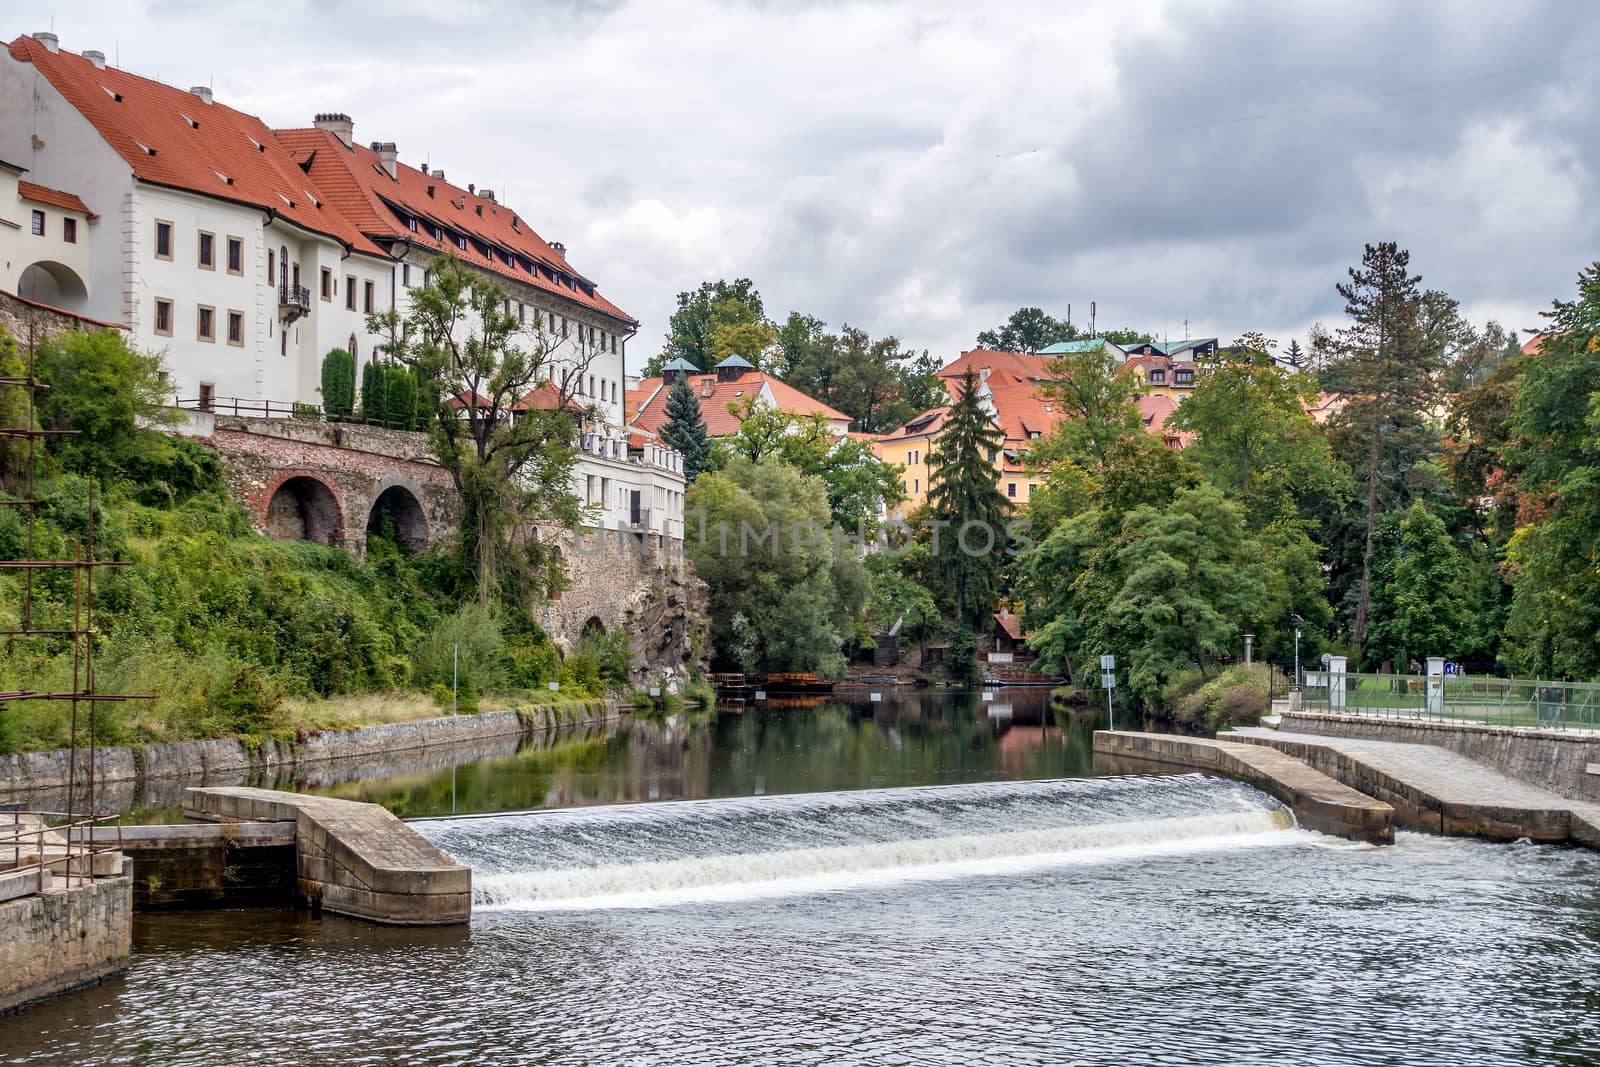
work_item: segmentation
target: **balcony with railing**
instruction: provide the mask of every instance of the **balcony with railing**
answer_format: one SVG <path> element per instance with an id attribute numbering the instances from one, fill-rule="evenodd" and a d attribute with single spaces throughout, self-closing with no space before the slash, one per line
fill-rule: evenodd
<path id="1" fill-rule="evenodd" d="M 289 323 L 309 314 L 311 309 L 311 297 L 308 288 L 286 282 L 280 283 L 278 291 L 279 314 L 282 321 Z"/>

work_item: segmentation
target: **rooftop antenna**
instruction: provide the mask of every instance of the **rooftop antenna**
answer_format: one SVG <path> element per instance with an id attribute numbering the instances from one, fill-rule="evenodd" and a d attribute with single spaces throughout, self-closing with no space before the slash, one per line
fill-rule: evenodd
<path id="1" fill-rule="evenodd" d="M 1096 326 L 1096 321 L 1097 309 L 1096 302 L 1091 301 L 1090 336 L 1092 338 L 1098 337 Z"/>
<path id="2" fill-rule="evenodd" d="M 1070 302 L 1067 306 L 1066 323 L 1069 334 L 1071 329 L 1072 315 L 1072 310 Z"/>
<path id="3" fill-rule="evenodd" d="M 1184 331 L 1184 339 L 1186 343 L 1190 338 L 1190 322 L 1186 317 L 1183 321 Z"/>

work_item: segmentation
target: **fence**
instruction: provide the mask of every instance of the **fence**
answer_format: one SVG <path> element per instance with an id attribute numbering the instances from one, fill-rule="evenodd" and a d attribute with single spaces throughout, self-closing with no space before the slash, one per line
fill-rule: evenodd
<path id="1" fill-rule="evenodd" d="M 1307 672 L 1301 701 L 1306 711 L 1385 718 L 1476 722 L 1494 725 L 1571 729 L 1600 729 L 1600 684 L 1449 675 L 1358 674 L 1318 671 Z"/>
<path id="2" fill-rule="evenodd" d="M 296 402 L 291 403 L 251 398 L 203 396 L 198 398 L 178 399 L 174 404 L 179 408 L 237 417 L 297 419 L 303 421 L 338 423 L 378 426 L 390 429 L 413 430 L 415 420 L 390 419 L 385 416 L 369 415 L 359 409 L 347 414 L 331 414 L 324 412 L 320 405 Z"/>

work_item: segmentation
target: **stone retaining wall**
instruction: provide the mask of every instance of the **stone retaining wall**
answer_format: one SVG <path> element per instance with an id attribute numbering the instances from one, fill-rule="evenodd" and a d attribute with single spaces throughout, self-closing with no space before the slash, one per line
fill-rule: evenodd
<path id="1" fill-rule="evenodd" d="M 70 888 L 63 888 L 63 878 L 49 892 L 0 903 L 0 1014 L 50 996 L 97 981 L 127 968 L 131 945 L 131 875 L 125 874 L 83 882 L 74 878 Z"/>
<path id="2" fill-rule="evenodd" d="M 371 726 L 352 730 L 319 732 L 291 742 L 264 741 L 254 748 L 236 740 L 199 741 L 98 749 L 96 789 L 155 780 L 215 782 L 276 775 L 331 763 L 376 758 L 389 754 L 508 739 L 563 724 L 577 725 L 604 721 L 618 715 L 614 704 L 596 701 L 583 704 L 538 706 L 523 712 L 498 711 Z M 69 753 L 62 750 L 0 756 L 0 796 L 38 795 L 65 790 L 69 772 Z M 79 751 L 76 778 L 81 791 L 88 769 L 88 751 Z"/>
<path id="3" fill-rule="evenodd" d="M 1286 732 L 1369 740 L 1433 745 L 1451 751 L 1531 785 L 1548 790 L 1566 798 L 1600 803 L 1600 732 L 1508 727 L 1482 724 L 1382 718 L 1305 712 L 1286 712 L 1282 718 L 1281 729 Z"/>

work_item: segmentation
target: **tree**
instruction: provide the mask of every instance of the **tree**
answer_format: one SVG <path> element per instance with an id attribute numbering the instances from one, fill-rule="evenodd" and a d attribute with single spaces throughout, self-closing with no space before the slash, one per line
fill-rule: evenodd
<path id="1" fill-rule="evenodd" d="M 1469 624 L 1466 596 L 1467 569 L 1443 522 L 1419 504 L 1414 504 L 1399 523 L 1400 555 L 1394 568 L 1394 585 L 1390 598 L 1394 608 L 1393 628 L 1396 641 L 1408 658 L 1419 659 L 1432 655 L 1454 658 L 1460 654 L 1467 639 Z"/>
<path id="2" fill-rule="evenodd" d="M 979 347 L 994 350 L 1027 353 L 1036 353 L 1054 343 L 1079 339 L 1082 335 L 1069 321 L 1059 320 L 1045 313 L 1041 307 L 1020 307 L 997 329 L 981 331 L 975 340 Z"/>
<path id="3" fill-rule="evenodd" d="M 957 625 L 973 625 L 991 613 L 1000 587 L 1002 551 L 1009 505 L 998 484 L 999 477 L 991 456 L 1001 448 L 1005 439 L 979 398 L 975 374 L 969 369 L 962 378 L 959 394 L 930 453 L 929 518 L 944 525 L 946 535 L 931 556 L 934 573 L 953 589 Z"/>
<path id="4" fill-rule="evenodd" d="M 462 513 L 458 548 L 466 571 L 475 581 L 479 605 L 487 608 L 492 597 L 541 587 L 518 579 L 547 570 L 554 551 L 535 533 L 540 526 L 568 529 L 577 523 L 581 510 L 571 487 L 577 427 L 566 403 L 596 350 L 577 348 L 565 355 L 560 343 L 547 340 L 537 315 L 530 331 L 506 310 L 506 294 L 497 282 L 449 257 L 436 261 L 424 286 L 411 290 L 411 310 L 404 320 L 394 311 L 369 316 L 369 328 L 386 337 L 380 351 L 413 369 L 431 417 L 433 450 L 460 496 Z M 561 403 L 513 412 L 515 405 L 538 384 L 548 382 L 557 392 Z"/>
<path id="5" fill-rule="evenodd" d="M 1343 411 L 1330 420 L 1334 452 L 1352 466 L 1363 498 L 1364 524 L 1352 635 L 1357 650 L 1365 643 L 1370 603 L 1373 538 L 1379 515 L 1389 508 L 1408 505 L 1415 491 L 1407 476 L 1431 455 L 1437 440 L 1428 420 L 1436 399 L 1437 383 L 1452 342 L 1459 337 L 1460 323 L 1453 301 L 1440 293 L 1420 290 L 1420 277 L 1409 274 L 1409 253 L 1390 241 L 1365 247 L 1361 268 L 1350 268 L 1348 280 L 1338 285 L 1350 323 L 1336 334 L 1333 360 L 1326 375 L 1331 384 L 1351 397 Z"/>
<path id="6" fill-rule="evenodd" d="M 947 396 L 937 376 L 938 364 L 926 350 L 917 355 L 903 348 L 899 339 L 891 336 L 873 340 L 865 331 L 846 324 L 838 334 L 828 333 L 824 321 L 794 311 L 778 331 L 776 371 L 785 382 L 847 414 L 857 430 L 870 433 L 888 432 L 926 409 L 946 403 Z"/>
<path id="7" fill-rule="evenodd" d="M 142 427 L 172 424 L 162 356 L 130 347 L 121 331 L 107 329 L 90 333 L 73 330 L 61 332 L 41 342 L 35 352 L 34 375 L 50 387 L 37 395 L 37 418 L 41 429 L 74 431 L 51 439 L 50 448 L 69 468 L 105 478 L 140 460 L 140 453 L 149 447 L 150 440 L 142 431 Z"/>
<path id="8" fill-rule="evenodd" d="M 665 408 L 668 420 L 661 432 L 662 441 L 683 455 L 685 482 L 691 485 L 698 475 L 710 465 L 711 446 L 699 404 L 687 374 L 678 374 L 668 395 Z"/>
<path id="9" fill-rule="evenodd" d="M 702 474 L 688 492 L 685 547 L 697 573 L 709 585 L 712 637 L 717 659 L 746 672 L 811 671 L 829 677 L 843 672 L 841 646 L 864 602 L 867 584 L 864 569 L 852 551 L 836 551 L 836 542 L 828 533 L 829 515 L 823 483 L 770 456 L 758 462 L 734 456 L 722 470 Z"/>
<path id="10" fill-rule="evenodd" d="M 1136 404 L 1139 388 L 1131 375 L 1122 373 L 1110 353 L 1100 346 L 1088 350 L 1065 353 L 1052 359 L 1046 366 L 1047 377 L 1037 389 L 1065 417 L 1044 441 L 1035 444 L 1035 461 L 1041 468 L 1064 459 L 1088 468 L 1104 468 L 1111 449 L 1120 441 L 1143 432 Z"/>
<path id="11" fill-rule="evenodd" d="M 1310 356 L 1301 346 L 1296 338 L 1291 340 L 1284 353 L 1283 359 L 1290 369 L 1296 372 L 1300 372 L 1306 370 L 1310 362 Z"/>
<path id="12" fill-rule="evenodd" d="M 1302 501 L 1328 496 L 1341 508 L 1349 495 L 1349 476 L 1334 462 L 1327 440 L 1304 410 L 1303 400 L 1317 391 L 1313 380 L 1279 366 L 1261 344 L 1238 343 L 1201 367 L 1194 388 L 1169 421 L 1169 425 L 1196 435 L 1183 454 L 1209 482 L 1244 507 L 1250 530 L 1259 531 L 1276 521 L 1302 516 Z"/>
<path id="13" fill-rule="evenodd" d="M 323 411 L 331 417 L 347 417 L 353 412 L 355 403 L 355 361 L 349 352 L 340 348 L 333 348 L 324 357 L 321 370 L 321 391 Z"/>
<path id="14" fill-rule="evenodd" d="M 748 343 L 750 336 L 739 331 L 741 327 L 767 326 L 761 297 L 750 278 L 741 278 L 731 282 L 724 280 L 703 282 L 696 290 L 679 292 L 661 352 L 646 367 L 646 375 L 658 374 L 662 366 L 676 358 L 684 358 L 703 371 L 708 371 L 733 348 L 718 354 L 718 344 Z M 763 354 L 764 346 L 744 350 L 755 361 Z"/>

